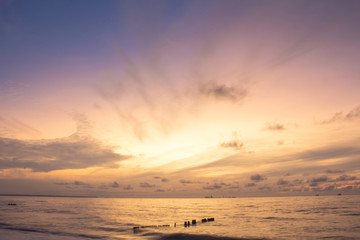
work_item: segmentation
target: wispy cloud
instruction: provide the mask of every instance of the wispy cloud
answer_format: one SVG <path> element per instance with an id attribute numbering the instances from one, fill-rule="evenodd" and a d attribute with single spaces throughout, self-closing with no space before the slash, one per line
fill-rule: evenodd
<path id="1" fill-rule="evenodd" d="M 336 170 L 332 169 L 328 169 L 324 172 L 330 174 L 344 173 L 343 172 L 345 171 L 343 170 Z"/>
<path id="2" fill-rule="evenodd" d="M 268 123 L 264 124 L 266 125 L 264 129 L 266 130 L 275 131 L 282 131 L 286 129 L 284 125 L 279 123 L 274 122 L 272 123 Z"/>
<path id="3" fill-rule="evenodd" d="M 147 182 L 143 182 L 138 185 L 142 188 L 153 188 L 157 186 L 155 184 L 151 184 Z"/>
<path id="4" fill-rule="evenodd" d="M 54 182 L 55 185 L 66 186 L 68 188 L 76 187 L 89 188 L 93 188 L 94 186 L 88 183 L 83 182 L 81 181 L 76 181 L 78 180 L 71 182 Z"/>
<path id="5" fill-rule="evenodd" d="M 243 145 L 243 143 L 238 140 L 231 140 L 233 141 L 224 142 L 220 143 L 220 146 L 224 148 L 232 148 L 236 150 L 238 150 L 242 149 Z"/>
<path id="6" fill-rule="evenodd" d="M 360 119 L 360 106 L 358 106 L 348 112 L 337 112 L 330 118 L 319 123 L 324 124 L 329 124 L 337 122 L 346 121 L 352 121 L 358 119 Z"/>
<path id="7" fill-rule="evenodd" d="M 222 185 L 215 183 L 211 185 L 209 185 L 203 186 L 203 189 L 206 190 L 214 190 L 222 188 Z"/>
<path id="8" fill-rule="evenodd" d="M 25 123 L 14 118 L 7 119 L 3 117 L 0 116 L 0 136 L 12 138 L 13 137 L 19 137 L 19 136 L 28 138 L 32 138 L 32 139 L 40 137 L 42 135 L 40 131 L 32 127 Z"/>

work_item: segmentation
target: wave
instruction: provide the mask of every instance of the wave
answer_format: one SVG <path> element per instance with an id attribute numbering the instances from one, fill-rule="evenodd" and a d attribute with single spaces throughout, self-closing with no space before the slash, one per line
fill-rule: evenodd
<path id="1" fill-rule="evenodd" d="M 0 223 L 0 229 L 4 229 L 8 230 L 24 232 L 38 233 L 55 235 L 59 236 L 70 237 L 74 237 L 92 239 L 104 239 L 104 236 L 98 236 L 86 234 L 76 233 L 71 233 L 55 231 L 51 231 L 39 229 L 34 229 L 22 227 L 13 226 L 8 224 Z"/>
<path id="2" fill-rule="evenodd" d="M 180 233 L 176 233 L 174 234 L 170 234 L 164 235 L 156 239 L 161 240 L 266 240 L 266 238 L 244 238 L 226 237 L 213 235 L 199 234 L 192 234 Z"/>
<path id="3" fill-rule="evenodd" d="M 296 218 L 292 218 L 280 217 L 275 217 L 271 216 L 269 217 L 265 217 L 262 219 L 269 220 L 286 220 L 284 221 L 298 220 Z"/>

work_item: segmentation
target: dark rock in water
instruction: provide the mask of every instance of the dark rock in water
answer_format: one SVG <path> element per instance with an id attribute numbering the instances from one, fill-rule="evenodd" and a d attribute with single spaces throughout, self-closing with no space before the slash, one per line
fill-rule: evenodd
<path id="1" fill-rule="evenodd" d="M 196 220 L 192 220 L 192 225 L 196 225 Z"/>
<path id="2" fill-rule="evenodd" d="M 10 203 L 7 205 L 16 205 L 16 203 Z"/>
<path id="3" fill-rule="evenodd" d="M 184 227 L 187 227 L 188 226 L 186 220 L 184 223 Z"/>
<path id="4" fill-rule="evenodd" d="M 208 219 L 204 218 L 202 219 L 202 223 L 207 222 L 207 220 Z"/>
<path id="5" fill-rule="evenodd" d="M 208 218 L 207 220 L 208 222 L 213 221 L 214 221 L 214 218 Z"/>

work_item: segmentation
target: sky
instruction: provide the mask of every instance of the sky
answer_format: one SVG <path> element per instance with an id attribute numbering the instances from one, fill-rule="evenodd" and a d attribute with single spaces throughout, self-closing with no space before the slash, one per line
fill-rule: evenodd
<path id="1" fill-rule="evenodd" d="M 360 2 L 356 0 L 273 0 L 192 0 L 153 1 L 95 0 L 1 0 L 0 5 L 0 194 L 21 194 L 120 197 L 221 197 L 356 194 L 360 193 L 360 41 Z"/>

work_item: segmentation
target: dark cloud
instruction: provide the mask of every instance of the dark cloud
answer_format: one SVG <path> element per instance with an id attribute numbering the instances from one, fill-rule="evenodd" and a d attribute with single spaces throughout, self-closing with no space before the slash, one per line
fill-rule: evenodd
<path id="1" fill-rule="evenodd" d="M 355 180 L 359 179 L 355 176 L 342 175 L 335 179 L 337 181 L 349 181 Z"/>
<path id="2" fill-rule="evenodd" d="M 229 86 L 225 84 L 221 83 L 216 83 L 212 82 L 202 85 L 201 85 L 199 89 L 202 94 L 209 97 L 212 97 L 219 100 L 227 100 L 231 101 L 236 102 L 243 100 L 247 95 L 247 90 L 244 88 L 233 85 Z"/>
<path id="3" fill-rule="evenodd" d="M 324 188 L 322 189 L 326 191 L 331 191 L 335 189 L 336 187 L 334 185 L 330 185 Z"/>
<path id="4" fill-rule="evenodd" d="M 185 184 L 192 184 L 193 182 L 189 180 L 186 180 L 182 179 L 178 182 Z"/>
<path id="5" fill-rule="evenodd" d="M 263 181 L 267 179 L 264 175 L 256 174 L 251 176 L 250 175 L 250 179 L 253 181 L 258 182 Z"/>
<path id="6" fill-rule="evenodd" d="M 256 186 L 256 183 L 249 183 L 244 186 L 246 187 L 252 187 Z"/>
<path id="7" fill-rule="evenodd" d="M 156 185 L 150 184 L 147 182 L 143 182 L 138 185 L 142 188 L 152 188 L 156 187 Z"/>
<path id="8" fill-rule="evenodd" d="M 289 183 L 289 181 L 283 179 L 279 179 L 277 183 L 277 185 L 288 185 Z"/>
<path id="9" fill-rule="evenodd" d="M 325 182 L 329 181 L 329 178 L 326 176 L 319 176 L 321 177 L 313 178 L 307 181 L 309 184 L 309 186 L 314 187 L 318 186 L 318 183 Z"/>
<path id="10" fill-rule="evenodd" d="M 264 129 L 266 130 L 275 131 L 281 131 L 287 129 L 284 126 L 284 125 L 277 123 L 266 123 L 266 125 Z"/>
<path id="11" fill-rule="evenodd" d="M 55 185 L 68 186 L 74 186 L 88 188 L 92 188 L 94 187 L 90 184 L 80 181 L 76 181 L 78 180 L 71 182 L 54 182 Z"/>
<path id="12" fill-rule="evenodd" d="M 263 190 L 267 191 L 271 191 L 273 189 L 271 187 L 267 186 L 261 186 L 263 187 L 259 187 L 258 190 L 263 191 Z M 284 189 L 283 188 L 283 190 L 284 190 Z"/>
<path id="13" fill-rule="evenodd" d="M 160 176 L 155 176 L 152 178 L 157 179 L 161 179 L 161 182 L 168 182 L 168 179 L 159 177 Z"/>
<path id="14" fill-rule="evenodd" d="M 340 173 L 343 173 L 345 171 L 341 170 L 336 170 L 328 169 L 324 172 L 330 174 Z"/>
<path id="15" fill-rule="evenodd" d="M 221 143 L 220 146 L 224 148 L 232 148 L 236 150 L 238 150 L 242 149 L 243 145 L 243 143 L 237 140 L 231 140 L 233 141 L 225 142 Z"/>
<path id="16" fill-rule="evenodd" d="M 302 185 L 304 182 L 304 180 L 300 179 L 296 179 L 291 182 L 295 185 Z"/>
<path id="17" fill-rule="evenodd" d="M 222 188 L 222 185 L 220 184 L 214 183 L 216 184 L 203 186 L 203 189 L 206 190 L 213 190 Z"/>
<path id="18" fill-rule="evenodd" d="M 115 180 L 111 186 L 113 188 L 119 188 L 120 186 Z"/>
<path id="19" fill-rule="evenodd" d="M 122 155 L 115 153 L 112 147 L 104 145 L 99 141 L 90 137 L 81 136 L 74 134 L 69 137 L 50 140 L 28 141 L 4 138 L 0 138 L 0 168 L 6 169 L 13 168 L 29 168 L 36 172 L 46 172 L 54 170 L 69 169 L 77 169 L 100 166 L 113 167 L 117 167 L 116 162 L 129 158 L 129 156 Z"/>

